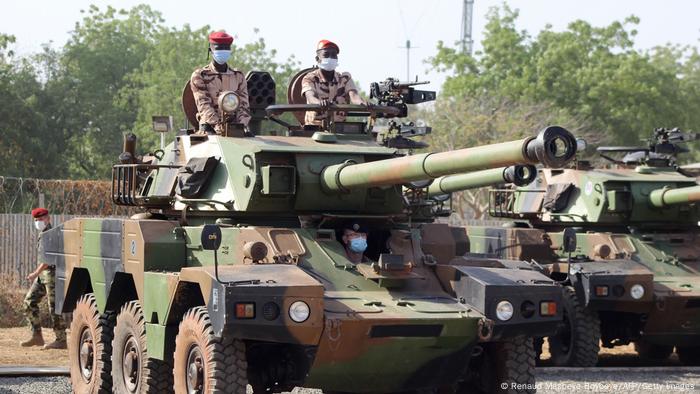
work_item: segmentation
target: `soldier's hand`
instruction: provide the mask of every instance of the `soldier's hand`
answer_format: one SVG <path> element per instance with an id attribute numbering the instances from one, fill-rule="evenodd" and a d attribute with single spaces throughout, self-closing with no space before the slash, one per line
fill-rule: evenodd
<path id="1" fill-rule="evenodd" d="M 319 102 L 320 105 L 322 110 L 327 110 L 332 103 L 331 102 L 329 99 L 320 99 Z"/>
<path id="2" fill-rule="evenodd" d="M 26 277 L 27 280 L 31 281 L 35 280 L 38 276 L 39 274 L 35 272 L 29 273 Z"/>

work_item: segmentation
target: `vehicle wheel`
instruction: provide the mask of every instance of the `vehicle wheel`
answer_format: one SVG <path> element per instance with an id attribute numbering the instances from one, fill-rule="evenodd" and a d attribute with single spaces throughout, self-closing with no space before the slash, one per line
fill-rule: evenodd
<path id="1" fill-rule="evenodd" d="M 634 344 L 635 351 L 643 358 L 653 360 L 664 360 L 668 358 L 673 352 L 673 346 L 662 345 L 652 344 L 645 341 L 635 341 Z"/>
<path id="2" fill-rule="evenodd" d="M 115 316 L 114 312 L 99 313 L 94 295 L 87 294 L 80 297 L 73 312 L 70 328 L 70 334 L 68 340 L 68 350 L 70 362 L 70 368 L 71 382 L 74 392 L 79 394 L 112 393 L 111 369 L 112 339 Z"/>
<path id="3" fill-rule="evenodd" d="M 676 352 L 681 362 L 685 365 L 697 366 L 700 365 L 700 346 L 686 346 L 682 347 L 676 346 Z"/>
<path id="4" fill-rule="evenodd" d="M 470 379 L 459 384 L 456 392 L 462 394 L 477 392 L 482 393 L 511 393 L 515 394 L 536 393 L 535 382 L 535 351 L 533 345 L 532 338 L 526 338 L 521 336 L 502 341 L 484 344 L 484 350 L 481 356 L 476 361 L 476 373 L 471 375 Z M 513 387 L 514 382 L 519 387 Z"/>
<path id="5" fill-rule="evenodd" d="M 563 327 L 553 336 L 549 337 L 549 347 L 552 363 L 556 366 L 583 367 L 591 367 L 597 365 L 600 339 L 600 321 L 596 313 L 586 309 L 580 304 L 572 287 L 568 286 L 563 288 L 562 302 L 564 310 L 564 320 Z"/>
<path id="6" fill-rule="evenodd" d="M 172 392 L 172 366 L 167 362 L 148 357 L 147 352 L 145 321 L 140 304 L 136 301 L 131 301 L 124 305 L 116 318 L 116 323 L 114 329 L 114 338 L 112 342 L 113 357 L 112 377 L 114 392 L 119 393 L 163 393 Z"/>
<path id="7" fill-rule="evenodd" d="M 247 366 L 245 346 L 243 341 L 228 337 L 219 338 L 215 337 L 207 311 L 204 307 L 196 307 L 187 311 L 180 324 L 175 346 L 174 361 L 174 388 L 177 393 L 246 393 L 247 383 Z"/>

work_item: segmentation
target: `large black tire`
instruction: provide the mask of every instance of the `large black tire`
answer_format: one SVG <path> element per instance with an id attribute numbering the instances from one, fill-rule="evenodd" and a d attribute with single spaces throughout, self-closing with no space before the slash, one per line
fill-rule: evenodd
<path id="1" fill-rule="evenodd" d="M 677 346 L 676 349 L 679 359 L 684 365 L 695 366 L 700 365 L 700 346 Z"/>
<path id="2" fill-rule="evenodd" d="M 247 365 L 245 343 L 240 340 L 225 336 L 221 338 L 215 337 L 207 311 L 204 307 L 195 307 L 187 311 L 180 324 L 175 346 L 174 363 L 174 384 L 175 392 L 180 393 L 192 392 L 201 393 L 226 393 L 245 394 L 247 386 Z"/>
<path id="3" fill-rule="evenodd" d="M 537 364 L 539 365 L 542 353 L 543 352 L 544 338 L 540 337 L 536 337 L 534 338 L 533 339 L 533 345 L 535 352 L 535 359 Z"/>
<path id="4" fill-rule="evenodd" d="M 112 392 L 111 366 L 112 342 L 113 329 L 115 320 L 115 313 L 108 311 L 103 314 L 99 314 L 94 294 L 85 294 L 79 299 L 73 312 L 70 328 L 70 333 L 67 344 L 70 364 L 71 383 L 75 394 L 104 394 Z"/>
<path id="5" fill-rule="evenodd" d="M 580 304 L 572 287 L 568 286 L 563 288 L 562 304 L 564 309 L 564 323 L 561 329 L 553 336 L 548 339 L 552 363 L 556 366 L 583 367 L 592 367 L 597 364 L 600 347 L 600 321 L 596 312 L 586 309 Z"/>
<path id="6" fill-rule="evenodd" d="M 167 362 L 148 357 L 147 348 L 145 321 L 139 301 L 132 301 L 122 306 L 121 310 L 117 316 L 112 344 L 113 353 L 112 380 L 115 393 L 169 393 L 173 391 L 172 366 Z"/>
<path id="7" fill-rule="evenodd" d="M 520 336 L 499 342 L 488 343 L 483 345 L 484 350 L 481 356 L 476 360 L 476 371 L 470 375 L 470 379 L 460 383 L 455 391 L 460 394 L 473 393 L 496 393 L 523 394 L 536 392 L 535 363 L 535 352 L 532 339 Z"/>
<path id="8" fill-rule="evenodd" d="M 639 341 L 635 341 L 634 344 L 635 351 L 639 354 L 640 357 L 651 360 L 664 360 L 668 358 L 673 352 L 673 346 L 653 344 L 641 340 Z"/>

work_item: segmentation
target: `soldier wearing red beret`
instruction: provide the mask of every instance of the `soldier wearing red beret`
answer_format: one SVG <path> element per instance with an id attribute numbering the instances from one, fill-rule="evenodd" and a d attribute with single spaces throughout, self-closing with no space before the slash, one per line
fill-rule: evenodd
<path id="1" fill-rule="evenodd" d="M 193 93 L 197 108 L 197 116 L 200 127 L 200 133 L 221 133 L 223 129 L 222 119 L 218 106 L 218 99 L 220 94 L 225 91 L 234 91 L 239 99 L 239 105 L 235 115 L 235 121 L 247 125 L 250 119 L 250 114 L 246 81 L 243 72 L 228 66 L 227 62 L 231 54 L 231 45 L 233 41 L 233 37 L 224 31 L 216 31 L 209 35 L 209 51 L 213 59 L 211 63 L 194 71 L 191 77 L 190 85 Z"/>
<path id="2" fill-rule="evenodd" d="M 322 40 L 317 43 L 315 59 L 319 68 L 306 74 L 302 81 L 302 93 L 305 97 L 308 104 L 319 104 L 324 107 L 334 104 L 367 104 L 360 96 L 349 72 L 340 73 L 335 70 L 338 64 L 339 45 L 327 40 Z M 305 116 L 305 124 L 320 125 L 327 115 L 323 112 L 308 111 Z M 336 112 L 334 116 L 334 122 L 343 122 L 347 116 L 341 112 Z"/>
<path id="3" fill-rule="evenodd" d="M 55 266 L 39 261 L 36 269 L 25 278 L 32 281 L 32 285 L 25 297 L 24 302 L 25 313 L 30 323 L 32 332 L 31 338 L 19 344 L 24 347 L 35 346 L 40 346 L 44 345 L 44 349 L 66 349 L 66 326 L 61 314 L 55 314 Z M 45 345 L 41 328 L 39 310 L 39 304 L 45 296 L 48 296 L 49 308 L 54 332 L 56 337 L 55 341 Z M 41 236 L 47 231 L 51 229 L 51 224 L 48 210 L 44 208 L 36 208 L 31 211 L 34 222 L 34 226 L 40 233 L 38 239 L 39 251 L 38 255 L 41 256 Z"/>

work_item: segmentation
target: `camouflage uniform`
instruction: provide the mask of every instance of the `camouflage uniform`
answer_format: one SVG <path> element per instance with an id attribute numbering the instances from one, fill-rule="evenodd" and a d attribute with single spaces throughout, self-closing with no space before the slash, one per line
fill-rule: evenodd
<path id="1" fill-rule="evenodd" d="M 198 112 L 197 117 L 200 124 L 205 123 L 212 125 L 218 133 L 222 133 L 221 118 L 218 106 L 218 99 L 220 94 L 224 91 L 232 91 L 237 93 L 239 100 L 239 106 L 235 114 L 236 122 L 247 125 L 251 117 L 250 113 L 246 80 L 242 72 L 238 70 L 228 67 L 226 71 L 222 73 L 217 70 L 212 62 L 206 66 L 195 70 L 191 77 L 191 86 Z"/>
<path id="2" fill-rule="evenodd" d="M 30 289 L 24 299 L 24 308 L 25 314 L 31 325 L 32 331 L 36 333 L 41 331 L 39 304 L 45 296 L 48 296 L 52 325 L 57 341 L 65 341 L 66 337 L 66 325 L 63 318 L 60 314 L 54 314 L 55 304 L 55 266 L 50 266 L 42 272 L 34 281 Z M 39 234 L 39 251 L 38 256 L 42 255 L 40 240 L 43 232 Z M 52 226 L 49 224 L 43 231 L 49 230 Z"/>
<path id="3" fill-rule="evenodd" d="M 306 74 L 302 81 L 302 87 L 301 94 L 304 95 L 309 91 L 313 91 L 318 99 L 327 99 L 334 104 L 345 104 L 349 103 L 349 98 L 348 93 L 353 90 L 358 91 L 349 72 L 341 73 L 334 71 L 334 79 L 328 82 L 323 75 L 321 69 L 317 69 Z M 313 111 L 307 111 L 305 117 L 305 124 L 320 125 L 322 120 L 326 118 L 326 114 Z M 336 112 L 334 118 L 334 122 L 343 122 L 346 118 L 346 114 L 342 112 Z"/>

